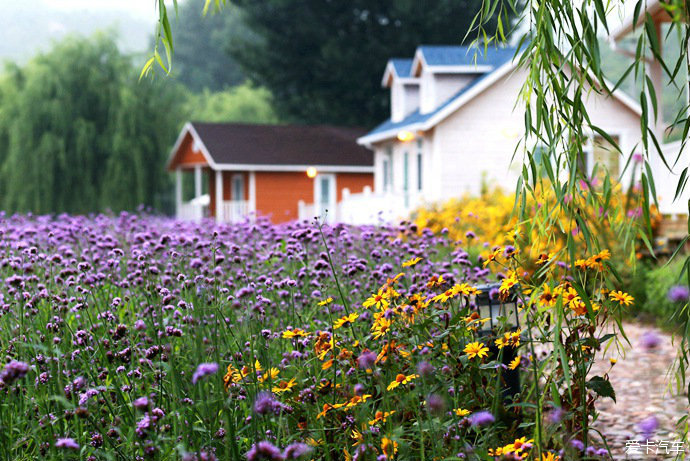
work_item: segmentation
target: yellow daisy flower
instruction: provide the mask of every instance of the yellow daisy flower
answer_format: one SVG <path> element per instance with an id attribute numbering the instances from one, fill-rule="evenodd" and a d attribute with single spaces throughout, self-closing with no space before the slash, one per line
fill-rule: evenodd
<path id="1" fill-rule="evenodd" d="M 476 357 L 482 358 L 488 356 L 489 348 L 482 343 L 478 342 L 474 342 L 468 344 L 463 350 L 467 355 L 469 359 Z"/>

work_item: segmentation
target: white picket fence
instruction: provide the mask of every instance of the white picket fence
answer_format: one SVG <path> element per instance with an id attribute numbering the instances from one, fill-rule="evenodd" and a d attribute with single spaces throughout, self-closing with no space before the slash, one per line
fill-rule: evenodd
<path id="1" fill-rule="evenodd" d="M 414 198 L 402 194 L 390 193 L 374 194 L 370 187 L 365 187 L 362 193 L 353 194 L 345 187 L 342 192 L 342 199 L 333 210 L 329 210 L 326 215 L 313 203 L 307 203 L 300 201 L 298 205 L 298 215 L 301 220 L 310 220 L 315 218 L 324 219 L 329 222 L 341 222 L 354 225 L 391 224 L 397 223 L 401 219 L 407 218 L 410 212 L 416 205 Z"/>

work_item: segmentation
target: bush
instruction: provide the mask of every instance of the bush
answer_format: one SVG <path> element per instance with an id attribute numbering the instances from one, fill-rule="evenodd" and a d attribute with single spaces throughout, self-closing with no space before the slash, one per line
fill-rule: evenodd
<path id="1" fill-rule="evenodd" d="M 644 293 L 644 298 L 639 300 L 637 304 L 640 315 L 643 319 L 647 317 L 651 318 L 660 326 L 673 329 L 681 323 L 674 316 L 679 307 L 683 306 L 682 302 L 674 301 L 669 298 L 669 292 L 674 286 L 687 285 L 687 279 L 680 277 L 685 258 L 677 257 L 668 264 L 663 263 L 657 266 L 648 265 L 642 268 L 644 283 L 643 287 Z M 640 284 L 637 279 L 631 286 Z"/>

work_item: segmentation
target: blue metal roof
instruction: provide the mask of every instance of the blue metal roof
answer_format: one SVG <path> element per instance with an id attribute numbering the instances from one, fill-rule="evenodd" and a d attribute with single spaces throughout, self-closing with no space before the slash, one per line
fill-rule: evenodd
<path id="1" fill-rule="evenodd" d="M 473 80 L 433 111 L 425 114 L 421 114 L 418 109 L 404 118 L 403 120 L 396 122 L 392 122 L 390 118 L 376 127 L 365 136 L 386 132 L 392 130 L 398 131 L 406 127 L 425 122 L 474 87 L 489 77 L 497 68 L 510 61 L 515 56 L 516 48 L 489 48 L 484 64 L 490 63 L 494 68 L 490 71 L 482 74 Z M 454 50 L 446 54 L 445 62 L 452 62 L 449 64 L 438 64 L 439 60 L 435 60 L 436 64 L 432 64 L 427 61 L 428 65 L 473 65 L 472 54 L 466 64 L 456 61 L 452 61 L 453 56 L 458 57 L 457 49 L 463 49 L 467 50 L 467 47 L 451 46 L 434 46 L 432 47 L 419 47 L 436 50 L 430 54 L 437 58 L 442 54 L 443 50 Z M 478 54 L 476 63 L 480 64 L 480 57 Z"/>
<path id="2" fill-rule="evenodd" d="M 411 59 L 397 58 L 393 58 L 389 60 L 392 64 L 398 77 L 411 77 L 411 72 L 412 64 L 413 60 Z"/>
<path id="3" fill-rule="evenodd" d="M 497 67 L 504 63 L 515 55 L 516 48 L 511 47 L 503 48 L 488 47 L 485 52 L 484 47 L 453 46 L 437 45 L 420 45 L 417 50 L 422 54 L 427 65 L 432 66 L 454 66 L 463 65 L 467 66 L 478 65 L 488 65 Z"/>

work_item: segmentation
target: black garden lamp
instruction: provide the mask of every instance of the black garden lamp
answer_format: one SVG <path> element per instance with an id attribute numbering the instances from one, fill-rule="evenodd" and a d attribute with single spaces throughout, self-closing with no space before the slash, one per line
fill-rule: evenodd
<path id="1" fill-rule="evenodd" d="M 513 287 L 504 300 L 500 299 L 498 293 L 501 284 L 495 283 L 475 287 L 481 292 L 474 297 L 477 311 L 481 319 L 489 319 L 483 326 L 480 333 L 488 338 L 487 340 L 491 359 L 496 359 L 501 355 L 501 363 L 505 366 L 501 374 L 505 383 L 504 397 L 510 398 L 520 393 L 520 386 L 519 369 L 512 370 L 507 367 L 517 356 L 516 348 L 508 346 L 501 350 L 495 345 L 493 335 L 495 328 L 504 318 L 509 331 L 517 331 L 520 327 L 520 314 L 518 306 L 517 292 L 518 286 Z"/>
<path id="2" fill-rule="evenodd" d="M 498 295 L 499 283 L 481 285 L 476 287 L 480 292 L 475 297 L 475 303 L 481 319 L 488 318 L 488 332 L 486 330 L 486 322 L 484 325 L 485 329 L 483 331 L 487 333 L 494 330 L 494 327 L 500 324 L 500 318 L 505 318 L 510 330 L 516 330 L 520 327 L 519 320 L 519 312 L 517 300 L 517 290 L 512 288 L 505 300 L 500 300 Z"/>

